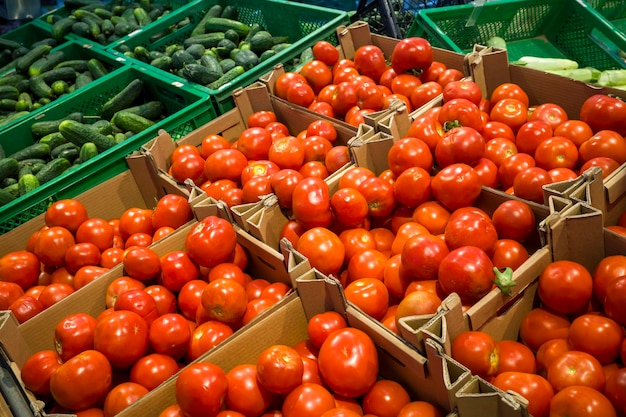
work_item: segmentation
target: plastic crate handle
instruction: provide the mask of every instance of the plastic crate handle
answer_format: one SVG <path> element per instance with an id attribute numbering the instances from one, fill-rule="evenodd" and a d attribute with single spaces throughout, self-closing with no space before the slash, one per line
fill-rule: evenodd
<path id="1" fill-rule="evenodd" d="M 490 0 L 476 0 L 474 2 L 473 1 L 474 7 L 465 25 L 465 27 L 470 27 L 474 26 L 485 2 Z"/>

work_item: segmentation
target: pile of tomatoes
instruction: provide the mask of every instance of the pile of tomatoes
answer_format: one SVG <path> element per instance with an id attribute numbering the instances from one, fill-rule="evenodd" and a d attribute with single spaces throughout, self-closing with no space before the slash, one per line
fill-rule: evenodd
<path id="1" fill-rule="evenodd" d="M 80 312 L 69 314 L 56 324 L 51 348 L 34 353 L 22 365 L 21 376 L 25 386 L 48 404 L 51 410 L 75 412 L 78 416 L 87 415 L 95 408 L 108 417 L 114 415 L 176 373 L 182 367 L 198 358 L 283 298 L 291 290 L 289 285 L 251 276 L 247 264 L 247 253 L 237 241 L 235 229 L 228 221 L 210 215 L 179 235 L 180 248 L 157 252 L 153 246 L 133 246 L 125 250 L 122 260 L 124 275 L 111 279 L 101 300 L 102 312 L 96 317 Z"/>
<path id="2" fill-rule="evenodd" d="M 142 261 L 134 248 L 147 246 L 169 234 L 193 218 L 191 208 L 185 197 L 169 194 L 160 198 L 153 209 L 133 207 L 126 209 L 119 217 L 108 219 L 89 216 L 84 205 L 74 198 L 56 201 L 46 210 L 44 226 L 30 236 L 24 249 L 4 254 L 0 259 L 0 309 L 8 309 L 12 311 L 20 323 L 25 321 L 89 283 L 123 261 L 137 269 Z"/>
<path id="3" fill-rule="evenodd" d="M 524 315 L 519 330 L 519 341 L 509 340 L 496 341 L 488 334 L 481 331 L 465 331 L 453 340 L 451 355 L 474 373 L 486 379 L 502 390 L 513 390 L 527 399 L 529 413 L 536 417 L 549 416 L 626 416 L 626 340 L 624 330 L 626 323 L 626 255 L 612 255 L 601 260 L 592 273 L 577 262 L 566 260 L 555 261 L 547 266 L 539 276 L 537 295 L 539 305 Z"/>
<path id="4" fill-rule="evenodd" d="M 378 356 L 375 344 L 365 331 L 347 326 L 344 317 L 333 310 L 313 316 L 307 324 L 307 338 L 293 346 L 274 344 L 264 348 L 254 363 L 241 363 L 227 370 L 208 362 L 197 362 L 183 369 L 177 377 L 175 385 L 176 402 L 161 412 L 160 417 L 242 417 L 247 416 L 276 417 L 306 417 L 310 416 L 337 417 L 375 416 L 379 417 L 442 416 L 441 411 L 431 404 L 411 397 L 408 391 L 399 383 L 393 380 L 379 378 Z"/>

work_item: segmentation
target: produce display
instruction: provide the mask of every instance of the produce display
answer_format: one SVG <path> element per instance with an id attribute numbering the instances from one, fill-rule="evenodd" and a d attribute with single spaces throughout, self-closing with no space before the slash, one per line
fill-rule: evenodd
<path id="1" fill-rule="evenodd" d="M 50 200 L 36 230 L 23 237 L 25 248 L 0 254 L 0 310 L 9 310 L 26 336 L 32 323 L 47 323 L 55 337 L 19 364 L 21 381 L 49 413 L 114 416 L 302 417 L 399 417 L 464 415 L 491 392 L 507 408 L 537 417 L 572 416 L 626 417 L 626 243 L 626 212 L 615 215 L 622 202 L 611 194 L 611 218 L 558 184 L 585 185 L 591 168 L 602 182 L 626 165 L 626 106 L 621 98 L 590 87 L 575 113 L 559 96 L 553 101 L 538 101 L 531 86 L 509 80 L 493 86 L 443 62 L 428 39 L 416 36 L 361 44 L 351 50 L 322 39 L 312 44 L 298 69 L 278 67 L 236 101 L 242 107 L 194 127 L 165 125 L 150 146 L 129 148 L 129 166 L 163 196 L 143 207 L 131 207 L 109 218 L 91 216 L 78 198 Z M 56 42 L 71 33 L 106 45 L 117 42 L 130 18 L 136 29 L 162 19 L 176 24 L 151 29 L 150 44 L 119 43 L 114 49 L 135 61 L 100 99 L 94 112 L 69 107 L 27 123 L 34 143 L 8 152 L 0 145 L 0 205 L 10 204 L 146 131 L 156 137 L 156 125 L 185 107 L 170 91 L 176 76 L 152 86 L 153 66 L 213 91 L 222 88 L 296 42 L 259 24 L 240 22 L 236 5 L 202 3 L 203 14 L 171 20 L 168 6 L 147 1 L 105 4 L 88 0 L 65 0 L 67 15 L 48 14 Z M 90 74 L 95 85 L 116 69 L 114 61 L 73 56 L 74 41 L 56 47 L 43 43 L 28 49 L 2 40 L 7 49 L 25 52 L 0 80 L 0 106 L 16 103 L 9 113 L 30 112 L 81 87 L 78 79 Z M 511 63 L 619 89 L 621 73 L 579 67 L 573 59 L 525 56 Z M 599 214 L 588 238 L 593 247 L 583 248 L 567 220 L 583 214 Z M 414 395 L 413 379 L 400 368 L 433 385 L 418 388 L 433 398 Z M 278 254 L 284 271 L 271 270 Z M 207 202 L 218 214 L 197 210 Z M 370 115 L 379 117 L 372 126 L 362 126 Z M 452 375 L 469 383 L 454 388 Z M 88 296 L 89 313 L 77 300 Z M 317 292 L 308 280 L 327 285 Z M 432 361 L 435 355 L 451 367 Z"/>

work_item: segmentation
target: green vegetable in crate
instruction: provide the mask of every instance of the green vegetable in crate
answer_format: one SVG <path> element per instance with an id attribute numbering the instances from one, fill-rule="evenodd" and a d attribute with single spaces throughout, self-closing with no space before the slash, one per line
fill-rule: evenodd
<path id="1" fill-rule="evenodd" d="M 518 60 L 511 63 L 538 70 L 549 71 L 568 70 L 577 69 L 579 66 L 577 62 L 573 60 L 564 58 L 547 58 L 531 56 L 523 56 Z"/>
<path id="2" fill-rule="evenodd" d="M 122 131 L 129 131 L 135 133 L 135 134 L 140 132 L 151 127 L 154 123 L 154 122 L 138 114 L 121 110 L 114 115 L 111 122 Z"/>
<path id="3" fill-rule="evenodd" d="M 52 48 L 50 45 L 40 45 L 40 46 L 33 48 L 24 55 L 18 58 L 15 62 L 15 68 L 16 72 L 26 74 L 28 71 L 30 66 L 38 60 L 43 57 L 49 54 Z"/>
<path id="4" fill-rule="evenodd" d="M 98 155 L 98 151 L 97 147 L 94 143 L 90 142 L 86 142 L 88 143 L 84 143 L 80 149 L 78 160 L 79 163 L 81 163 L 89 160 Z"/>
<path id="5" fill-rule="evenodd" d="M 57 177 L 70 168 L 71 164 L 67 159 L 63 158 L 57 158 L 49 161 L 39 170 L 35 176 L 39 184 L 43 184 Z"/>
<path id="6" fill-rule="evenodd" d="M 72 31 L 72 27 L 77 21 L 74 16 L 69 16 L 60 19 L 53 23 L 52 28 L 51 34 L 53 39 L 58 40 L 62 39 L 68 34 Z"/>
<path id="7" fill-rule="evenodd" d="M 270 49 L 275 45 L 274 40 L 271 34 L 266 31 L 262 30 L 253 35 L 249 41 L 252 52 L 253 51 L 256 53 L 261 53 L 266 50 Z"/>
<path id="8" fill-rule="evenodd" d="M 19 161 L 12 157 L 5 157 L 0 160 L 0 180 L 4 180 L 6 178 L 16 178 L 18 174 L 19 170 Z"/>
<path id="9" fill-rule="evenodd" d="M 68 119 L 77 121 L 82 123 L 83 119 L 83 112 L 72 112 L 63 118 L 54 120 L 39 121 L 35 122 L 31 125 L 31 132 L 34 138 L 42 138 L 49 134 L 54 133 L 59 131 L 59 126 L 61 122 Z"/>
<path id="10" fill-rule="evenodd" d="M 115 146 L 117 143 L 107 135 L 104 135 L 84 124 L 73 120 L 68 119 L 61 122 L 59 126 L 59 130 L 68 141 L 75 144 L 77 146 L 82 147 L 83 143 L 91 142 L 95 144 L 100 152 L 105 151 Z"/>
<path id="11" fill-rule="evenodd" d="M 8 156 L 8 157 L 19 161 L 32 158 L 39 158 L 44 159 L 50 157 L 50 145 L 43 143 L 35 143 L 24 148 Z"/>
<path id="12" fill-rule="evenodd" d="M 597 80 L 597 84 L 601 86 L 617 87 L 622 86 L 626 86 L 626 69 L 615 69 L 613 70 L 607 70 L 601 71 L 599 75 Z"/>
<path id="13" fill-rule="evenodd" d="M 223 8 L 220 4 L 216 4 L 211 6 L 206 14 L 194 28 L 190 34 L 192 37 L 198 35 L 204 34 L 206 32 L 205 25 L 208 18 L 215 17 L 220 17 L 222 13 Z"/>
<path id="14" fill-rule="evenodd" d="M 0 206 L 2 206 L 7 204 L 15 200 L 17 197 L 7 190 L 3 188 L 0 188 Z"/>
<path id="15" fill-rule="evenodd" d="M 17 100 L 20 94 L 20 93 L 19 89 L 14 86 L 10 85 L 4 85 L 0 86 L 0 99 L 10 99 Z"/>
<path id="16" fill-rule="evenodd" d="M 232 81 L 236 78 L 245 73 L 244 66 L 237 65 L 226 72 L 217 80 L 207 85 L 208 88 L 212 90 L 217 90 L 221 88 Z"/>
<path id="17" fill-rule="evenodd" d="M 52 99 L 54 98 L 54 93 L 50 85 L 46 82 L 42 76 L 34 76 L 29 79 L 29 85 L 30 89 L 36 97 Z"/>
<path id="18" fill-rule="evenodd" d="M 212 48 L 217 46 L 219 42 L 225 38 L 224 32 L 214 32 L 210 33 L 207 33 L 190 37 L 184 40 L 182 46 L 185 49 L 194 44 L 200 44 L 206 49 Z M 169 55 L 174 55 L 172 54 L 182 47 L 180 45 L 172 45 L 171 48 L 174 49 Z M 166 54 L 168 54 L 168 50 L 166 48 Z"/>
<path id="19" fill-rule="evenodd" d="M 64 61 L 66 57 L 64 51 L 55 51 L 41 57 L 31 64 L 28 69 L 28 74 L 31 76 L 39 75 L 54 68 L 55 66 Z"/>
<path id="20" fill-rule="evenodd" d="M 251 50 L 242 50 L 234 56 L 234 60 L 237 65 L 243 67 L 246 71 L 250 69 L 259 64 L 259 58 L 256 53 Z"/>
<path id="21" fill-rule="evenodd" d="M 246 36 L 250 30 L 250 27 L 244 23 L 231 19 L 219 17 L 209 17 L 205 22 L 205 32 L 224 32 L 230 29 L 234 30 L 239 36 Z"/>
<path id="22" fill-rule="evenodd" d="M 30 192 L 39 187 L 40 183 L 38 177 L 33 174 L 25 174 L 20 177 L 18 181 L 18 191 L 20 197 Z"/>
<path id="23" fill-rule="evenodd" d="M 98 58 L 92 58 L 87 61 L 88 71 L 92 75 L 93 79 L 97 79 L 104 76 L 108 74 L 109 72 L 104 65 Z"/>
<path id="24" fill-rule="evenodd" d="M 488 47 L 493 47 L 506 50 L 507 48 L 506 40 L 504 38 L 497 36 L 493 36 L 487 40 L 486 45 Z"/>
<path id="25" fill-rule="evenodd" d="M 150 120 L 156 120 L 160 119 L 163 115 L 164 111 L 164 107 L 162 102 L 157 100 L 153 100 L 136 106 L 125 108 L 124 111 L 134 113 L 143 117 Z"/>
<path id="26" fill-rule="evenodd" d="M 185 65 L 195 63 L 196 59 L 189 53 L 185 50 L 177 50 L 172 56 L 172 67 L 177 70 L 182 69 Z"/>
<path id="27" fill-rule="evenodd" d="M 210 69 L 200 64 L 191 63 L 184 66 L 182 70 L 182 76 L 186 79 L 197 84 L 206 85 L 217 80 L 222 74 L 211 70 Z"/>
<path id="28" fill-rule="evenodd" d="M 136 99 L 143 93 L 143 81 L 140 79 L 134 79 L 117 94 L 107 101 L 102 107 L 101 112 L 101 116 L 106 119 L 111 119 L 115 113 L 127 107 L 131 106 Z"/>

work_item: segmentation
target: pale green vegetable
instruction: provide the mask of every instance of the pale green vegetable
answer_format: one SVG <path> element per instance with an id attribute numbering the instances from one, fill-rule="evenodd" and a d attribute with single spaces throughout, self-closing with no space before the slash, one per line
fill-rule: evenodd
<path id="1" fill-rule="evenodd" d="M 540 70 L 547 71 L 570 70 L 580 68 L 577 62 L 569 59 L 561 58 L 548 58 L 529 56 L 522 56 L 519 60 L 512 62 L 513 64 L 525 66 L 525 67 Z"/>
<path id="2" fill-rule="evenodd" d="M 495 47 L 501 49 L 507 49 L 506 41 L 502 37 L 496 36 L 492 36 L 494 37 L 489 38 L 486 43 L 486 46 L 491 47 Z"/>
<path id="3" fill-rule="evenodd" d="M 594 83 L 598 81 L 601 71 L 595 68 L 589 67 L 583 67 L 585 68 L 580 68 L 568 70 L 558 70 L 554 71 L 550 70 L 546 71 L 547 72 L 558 75 L 573 79 L 579 81 L 590 83 Z"/>
<path id="4" fill-rule="evenodd" d="M 603 86 L 608 86 L 612 87 L 626 85 L 626 69 L 618 69 L 614 70 L 605 70 L 601 72 L 597 82 L 598 85 Z"/>

